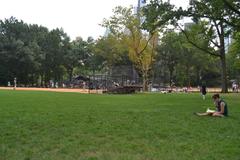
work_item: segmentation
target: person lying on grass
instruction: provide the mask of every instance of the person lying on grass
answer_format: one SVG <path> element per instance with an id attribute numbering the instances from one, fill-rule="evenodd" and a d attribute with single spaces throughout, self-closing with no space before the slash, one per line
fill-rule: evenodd
<path id="1" fill-rule="evenodd" d="M 219 95 L 220 94 L 214 94 L 212 97 L 213 100 L 216 107 L 216 110 L 215 111 L 213 110 L 206 109 L 208 110 L 204 113 L 195 113 L 200 116 L 205 116 L 209 115 L 210 116 L 221 117 L 228 116 L 228 110 L 226 102 L 221 99 Z"/>

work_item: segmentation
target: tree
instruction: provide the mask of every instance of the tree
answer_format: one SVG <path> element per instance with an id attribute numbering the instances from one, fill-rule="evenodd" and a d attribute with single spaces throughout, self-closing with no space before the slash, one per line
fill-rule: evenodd
<path id="1" fill-rule="evenodd" d="M 207 73 L 215 73 L 217 66 L 213 58 L 208 55 L 204 55 L 201 50 L 198 49 L 191 45 L 183 34 L 183 33 L 172 30 L 168 30 L 162 33 L 162 38 L 161 36 L 160 44 L 157 50 L 156 63 L 159 67 L 154 69 L 158 69 L 160 71 L 162 82 L 167 82 L 171 87 L 173 83 L 180 86 L 185 86 L 200 85 L 202 80 L 214 80 L 207 77 Z M 197 34 L 194 26 L 188 28 L 188 34 Z M 200 45 L 204 44 L 204 40 L 200 39 L 202 40 L 198 40 L 198 44 Z M 208 85 L 213 85 L 209 81 Z"/>
<path id="2" fill-rule="evenodd" d="M 34 84 L 33 83 L 33 73 L 36 71 L 37 67 L 36 69 L 37 64 L 35 62 L 35 53 L 39 49 L 37 44 L 33 41 L 31 41 L 30 29 L 28 25 L 22 21 L 18 21 L 16 18 L 12 17 L 10 18 L 0 22 L 1 38 L 1 53 L 2 61 L 4 65 L 2 70 L 1 71 L 4 76 L 2 76 L 6 78 L 1 82 L 6 84 L 7 81 L 11 81 L 14 77 L 18 77 L 18 81 L 23 84 L 26 85 L 30 83 Z"/>
<path id="3" fill-rule="evenodd" d="M 223 1 L 225 5 L 226 11 L 228 13 L 228 17 L 223 17 L 223 19 L 225 22 L 236 30 L 240 31 L 240 2 L 236 0 L 221 0 Z"/>
<path id="4" fill-rule="evenodd" d="M 37 24 L 32 24 L 34 25 L 29 25 L 29 32 L 30 36 L 29 41 L 31 41 L 33 46 L 31 47 L 33 50 L 34 54 L 35 70 L 32 70 L 32 77 L 35 84 L 39 86 L 44 86 L 44 63 L 46 56 L 46 47 L 48 44 L 46 43 L 47 35 L 49 34 L 49 30 L 45 27 L 36 25 Z"/>
<path id="5" fill-rule="evenodd" d="M 37 86 L 35 85 L 47 86 L 50 80 L 55 80 L 53 81 L 58 82 L 63 81 L 66 70 L 64 64 L 66 64 L 65 58 L 69 51 L 71 51 L 70 40 L 66 33 L 61 29 L 54 29 L 50 31 L 45 27 L 36 25 L 37 24 L 29 25 L 22 21 L 12 17 L 0 22 L 0 77 L 1 75 L 0 83 L 5 85 L 15 77 L 17 77 L 19 85 L 26 85 Z"/>
<path id="6" fill-rule="evenodd" d="M 233 79 L 240 78 L 240 72 L 240 46 L 239 41 L 240 43 L 240 33 L 235 33 L 234 37 L 235 39 L 235 41 L 231 44 L 228 54 L 227 53 L 228 66 L 231 78 L 235 78 Z"/>
<path id="7" fill-rule="evenodd" d="M 226 13 L 226 10 L 222 1 L 214 0 L 210 1 L 204 0 L 200 0 L 202 1 L 195 1 L 189 9 L 188 12 L 189 12 L 189 16 L 193 17 L 196 23 L 200 23 L 203 19 L 208 23 L 204 25 L 202 25 L 202 31 L 200 34 L 204 39 L 209 40 L 209 47 L 213 46 L 213 50 L 206 49 L 199 46 L 191 40 L 191 38 L 187 36 L 190 43 L 209 54 L 219 58 L 221 62 L 222 84 L 222 92 L 226 93 L 227 91 L 228 93 L 227 80 L 227 76 L 226 59 L 225 38 L 226 37 L 230 34 L 230 30 L 228 25 L 227 25 L 223 19 L 226 17 L 228 17 L 228 13 Z"/>
<path id="8" fill-rule="evenodd" d="M 113 66 L 120 63 L 124 64 L 126 62 L 123 62 L 124 57 L 126 54 L 127 48 L 125 44 L 123 43 L 121 43 L 121 39 L 116 36 L 112 34 L 110 34 L 97 40 L 95 47 L 95 54 L 102 57 L 105 61 L 106 67 L 110 70 L 111 70 Z"/>
<path id="9" fill-rule="evenodd" d="M 182 27 L 181 29 L 186 36 L 188 40 L 192 45 L 201 50 L 207 53 L 220 59 L 221 63 L 222 83 L 222 92 L 228 92 L 227 83 L 226 58 L 225 52 L 226 54 L 225 43 L 224 38 L 229 35 L 230 31 L 231 31 L 224 19 L 225 18 L 229 17 L 229 14 L 227 13 L 225 5 L 223 1 L 215 0 L 210 1 L 206 0 L 192 1 L 191 5 L 187 11 L 183 11 L 181 7 L 179 10 L 174 9 L 174 7 L 167 3 L 163 3 L 162 1 L 154 0 L 146 7 L 146 25 L 148 30 L 159 27 L 163 23 L 167 21 L 171 22 L 176 24 L 177 20 L 183 16 L 192 17 L 195 23 L 200 24 L 199 26 L 201 26 L 199 34 L 194 37 L 188 35 Z M 208 48 L 200 46 L 196 43 L 196 37 L 202 38 L 208 42 Z M 160 11 L 161 8 L 164 11 Z M 152 11 L 152 15 L 150 14 Z"/>
<path id="10" fill-rule="evenodd" d="M 75 39 L 77 40 L 72 41 L 68 48 L 66 48 L 66 51 L 64 55 L 64 65 L 67 71 L 69 81 L 71 82 L 72 81 L 73 73 L 75 68 L 80 67 L 85 65 L 85 62 L 87 58 L 86 51 L 87 46 L 87 42 L 86 42 L 81 38 Z"/>
<path id="11" fill-rule="evenodd" d="M 179 37 L 177 33 L 173 31 L 169 30 L 170 31 L 165 32 L 162 38 L 161 37 L 161 41 L 160 45 L 157 50 L 157 61 L 161 63 L 163 65 L 161 66 L 166 66 L 168 69 L 169 77 L 168 75 L 169 79 L 168 81 L 170 86 L 172 86 L 173 78 L 173 74 L 175 70 L 177 64 L 179 60 L 181 52 L 181 41 L 179 41 Z"/>
<path id="12" fill-rule="evenodd" d="M 154 57 L 155 53 L 154 51 L 156 45 L 154 39 L 151 44 L 150 42 L 155 35 L 155 34 L 154 30 L 148 33 L 144 33 L 141 29 L 141 20 L 140 13 L 138 13 L 138 16 L 134 14 L 133 15 L 132 8 L 130 8 L 116 7 L 114 11 L 114 15 L 108 20 L 105 19 L 103 26 L 109 29 L 112 34 L 122 41 L 120 42 L 128 46 L 129 54 L 129 58 L 142 76 L 143 78 L 143 90 L 147 90 L 148 80 L 149 74 L 152 68 L 152 65 L 154 61 Z"/>
<path id="13" fill-rule="evenodd" d="M 192 24 L 184 29 L 183 33 L 181 33 L 181 37 L 182 42 L 181 43 L 184 50 L 181 55 L 186 58 L 180 60 L 183 62 L 186 69 L 186 73 L 192 72 L 196 72 L 197 74 L 196 76 L 195 74 L 196 80 L 198 85 L 202 83 L 201 81 L 209 81 L 209 83 L 207 84 L 214 85 L 218 84 L 218 82 L 214 80 L 219 73 L 221 72 L 217 69 L 220 68 L 219 61 L 214 57 L 209 54 L 206 54 L 205 50 L 214 51 L 214 49 L 210 44 L 209 39 L 202 35 L 203 29 L 205 25 L 205 22 L 203 22 L 196 24 Z M 193 45 L 197 45 L 197 46 L 202 48 L 201 50 Z M 207 75 L 212 73 L 212 74 L 216 76 L 207 76 Z M 189 43 L 189 41 L 191 42 L 195 42 L 195 44 Z M 188 75 L 188 78 L 187 78 L 189 82 L 190 77 Z M 192 71 L 188 70 L 192 68 Z M 214 81 L 211 84 L 210 81 Z"/>

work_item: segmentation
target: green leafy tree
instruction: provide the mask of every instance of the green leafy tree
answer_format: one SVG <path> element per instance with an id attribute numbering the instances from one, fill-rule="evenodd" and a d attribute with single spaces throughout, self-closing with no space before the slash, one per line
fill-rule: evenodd
<path id="1" fill-rule="evenodd" d="M 213 56 L 217 57 L 221 61 L 222 85 L 222 92 L 227 92 L 227 78 L 226 61 L 226 57 L 225 52 L 226 54 L 225 43 L 224 38 L 229 35 L 230 31 L 229 27 L 223 19 L 230 16 L 226 11 L 225 5 L 223 1 L 215 0 L 210 1 L 206 0 L 192 1 L 191 5 L 186 12 L 181 9 L 177 10 L 174 10 L 174 7 L 169 4 L 156 0 L 146 7 L 146 13 L 145 13 L 147 21 L 146 26 L 150 27 L 149 30 L 153 28 L 157 28 L 159 26 L 164 22 L 168 21 L 176 24 L 177 20 L 183 16 L 192 17 L 195 23 L 199 24 L 200 28 L 199 29 L 199 34 L 195 35 L 188 35 L 183 28 L 178 25 L 186 36 L 189 42 L 197 48 Z M 203 38 L 207 43 L 208 41 L 208 46 L 204 45 L 204 46 L 199 45 L 195 39 Z M 163 8 L 165 6 L 166 7 L 165 12 L 160 11 L 160 8 Z M 149 14 L 151 11 L 154 16 Z"/>
<path id="2" fill-rule="evenodd" d="M 66 69 L 68 76 L 69 81 L 72 81 L 74 70 L 74 69 L 83 65 L 82 55 L 85 53 L 86 42 L 84 41 L 80 38 L 77 39 L 71 42 L 71 45 L 70 43 L 69 48 L 66 48 L 66 51 L 64 55 L 64 65 Z"/>
<path id="3" fill-rule="evenodd" d="M 142 76 L 143 78 L 143 89 L 147 91 L 148 80 L 149 74 L 152 68 L 152 65 L 154 61 L 155 51 L 154 53 L 155 47 L 155 43 L 154 39 L 151 44 L 150 42 L 154 36 L 155 31 L 152 31 L 148 33 L 144 33 L 141 29 L 141 14 L 139 11 L 138 15 L 133 14 L 132 9 L 132 8 L 115 7 L 114 14 L 109 20 L 104 20 L 103 26 L 104 26 L 109 29 L 112 34 L 120 39 L 122 43 L 126 44 L 128 47 L 129 58 Z"/>
<path id="4" fill-rule="evenodd" d="M 46 39 L 49 32 L 47 28 L 42 26 L 40 26 L 33 24 L 34 25 L 29 25 L 29 30 L 30 38 L 32 45 L 32 47 L 34 54 L 35 69 L 33 70 L 32 71 L 32 76 L 33 82 L 34 82 L 39 86 L 44 86 L 44 65 L 43 65 L 45 60 L 46 54 Z"/>
<path id="5" fill-rule="evenodd" d="M 227 91 L 228 93 L 227 80 L 226 55 L 225 41 L 225 37 L 226 37 L 230 34 L 230 30 L 228 25 L 225 23 L 224 18 L 230 16 L 226 12 L 225 6 L 223 2 L 222 1 L 214 0 L 210 1 L 204 0 L 200 0 L 202 1 L 195 1 L 189 9 L 188 12 L 189 12 L 189 16 L 193 17 L 196 23 L 202 22 L 200 21 L 204 19 L 207 24 L 202 25 L 201 31 L 199 35 L 203 38 L 209 41 L 209 49 L 212 45 L 214 49 L 212 50 L 204 48 L 198 45 L 193 41 L 192 42 L 191 37 L 187 36 L 189 42 L 199 49 L 200 49 L 207 53 L 211 55 L 219 58 L 221 62 L 222 84 L 222 92 L 226 93 Z"/>
<path id="6" fill-rule="evenodd" d="M 228 66 L 231 78 L 236 79 L 236 78 L 240 78 L 239 75 L 240 77 L 240 42 L 239 44 L 240 40 L 240 34 L 238 31 L 236 34 L 235 32 L 234 39 L 235 41 L 231 44 L 228 54 L 227 53 Z"/>
<path id="7" fill-rule="evenodd" d="M 116 36 L 112 34 L 109 34 L 108 36 L 100 38 L 96 43 L 95 48 L 95 54 L 102 57 L 105 61 L 106 66 L 110 72 L 112 68 L 112 67 L 117 64 L 122 63 L 122 64 L 126 62 L 123 62 L 124 57 L 126 53 L 126 47 L 124 43 L 121 43 L 121 39 L 120 39 Z"/>
<path id="8" fill-rule="evenodd" d="M 167 82 L 172 87 L 173 83 L 180 86 L 185 86 L 200 85 L 202 80 L 208 81 L 209 86 L 215 83 L 214 77 L 209 77 L 207 73 L 218 74 L 216 62 L 212 56 L 203 54 L 202 51 L 191 45 L 183 34 L 183 33 L 172 30 L 168 30 L 164 32 L 161 38 L 160 44 L 157 50 L 156 65 L 155 72 L 157 70 L 161 71 L 157 74 L 161 76 L 162 82 Z M 188 29 L 189 34 L 195 34 L 195 30 L 193 26 Z M 200 45 L 205 43 L 203 39 L 197 41 L 199 45 Z"/>
<path id="9" fill-rule="evenodd" d="M 240 31 L 240 2 L 237 0 L 220 0 L 224 2 L 227 14 L 228 14 L 228 17 L 223 17 L 223 20 L 235 30 Z"/>
<path id="10" fill-rule="evenodd" d="M 86 40 L 87 44 L 87 48 L 86 52 L 87 58 L 85 60 L 85 67 L 86 71 L 90 74 L 95 74 L 96 70 L 97 72 L 101 72 L 104 67 L 105 63 L 104 62 L 104 58 L 100 55 L 99 55 L 96 50 L 97 46 L 96 48 L 99 38 L 98 40 L 94 40 L 92 37 L 88 37 L 87 42 Z"/>
<path id="11" fill-rule="evenodd" d="M 168 81 L 170 86 L 172 86 L 173 79 L 173 75 L 178 62 L 179 62 L 180 54 L 182 53 L 180 53 L 182 49 L 181 48 L 181 42 L 179 39 L 179 34 L 173 31 L 167 31 L 167 33 L 166 31 L 161 39 L 161 43 L 158 48 L 157 50 L 158 52 L 157 57 L 157 61 L 159 62 L 168 69 L 169 77 Z"/>
<path id="12" fill-rule="evenodd" d="M 185 57 L 182 61 L 184 64 L 185 72 L 186 72 L 188 76 L 186 78 L 188 82 L 187 85 L 190 85 L 190 76 L 194 77 L 188 73 L 196 72 L 198 74 L 196 75 L 195 75 L 197 83 L 197 84 L 201 84 L 202 82 L 200 81 L 212 81 L 214 82 L 208 84 L 213 85 L 215 80 L 210 78 L 210 77 L 206 79 L 205 78 L 208 73 L 213 73 L 211 74 L 217 75 L 221 72 L 217 70 L 217 69 L 219 65 L 219 63 L 217 59 L 209 54 L 206 54 L 205 50 L 214 51 L 214 49 L 211 45 L 211 42 L 208 41 L 210 40 L 203 35 L 198 33 L 202 33 L 206 22 L 202 22 L 197 24 L 193 24 L 184 30 L 181 37 L 182 42 L 182 46 L 184 50 L 184 52 L 182 52 L 183 57 Z M 194 45 L 190 42 L 195 42 L 195 44 Z M 199 47 L 203 48 L 201 49 L 197 48 Z M 215 85 L 218 84 L 216 81 Z M 194 46 L 197 45 L 198 47 Z M 191 39 L 191 41 L 188 40 Z"/>
<path id="13" fill-rule="evenodd" d="M 32 83 L 33 85 L 33 75 L 37 68 L 36 69 L 35 57 L 35 53 L 38 49 L 38 47 L 34 41 L 31 41 L 30 29 L 28 25 L 22 21 L 20 21 L 13 17 L 10 18 L 0 22 L 1 38 L 1 53 L 2 61 L 4 65 L 1 74 L 5 76 L 2 77 L 6 77 L 3 81 L 6 85 L 6 81 L 10 81 L 15 77 L 17 77 L 19 82 L 26 85 L 27 84 Z"/>

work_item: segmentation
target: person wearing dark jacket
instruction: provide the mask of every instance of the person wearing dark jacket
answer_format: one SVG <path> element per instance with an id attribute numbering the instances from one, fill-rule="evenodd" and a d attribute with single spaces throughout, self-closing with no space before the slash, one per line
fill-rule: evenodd
<path id="1" fill-rule="evenodd" d="M 205 99 L 205 97 L 207 92 L 207 88 L 205 84 L 204 83 L 201 87 L 200 92 L 201 90 L 202 97 L 204 101 Z"/>

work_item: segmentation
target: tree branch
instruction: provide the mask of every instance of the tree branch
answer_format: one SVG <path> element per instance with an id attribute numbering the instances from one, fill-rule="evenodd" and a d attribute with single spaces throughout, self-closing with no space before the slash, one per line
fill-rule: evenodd
<path id="1" fill-rule="evenodd" d="M 153 34 L 150 34 L 150 36 L 142 50 L 138 53 L 141 54 L 142 54 L 147 47 L 149 43 L 153 36 Z"/>
<path id="2" fill-rule="evenodd" d="M 214 44 L 216 47 L 220 48 L 220 45 L 215 42 L 211 39 L 210 38 L 210 42 Z M 218 28 L 215 24 L 215 26 L 217 29 L 218 35 L 220 33 Z M 212 29 L 213 26 L 212 25 L 210 29 Z M 214 22 L 215 22 L 215 21 L 214 20 Z"/>
<path id="3" fill-rule="evenodd" d="M 181 27 L 181 26 L 178 25 L 178 26 L 182 32 L 182 34 L 183 32 L 186 38 L 187 38 L 188 42 L 198 49 L 203 51 L 204 52 L 205 52 L 211 55 L 216 57 L 220 57 L 220 55 L 213 52 L 211 52 L 208 50 L 201 47 L 191 40 L 188 35 Z"/>
<path id="4" fill-rule="evenodd" d="M 226 0 L 223 0 L 224 4 L 231 10 L 240 16 L 240 11 L 232 5 Z"/>

